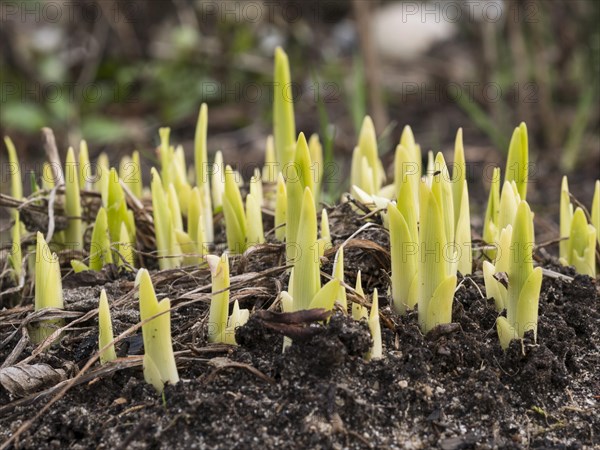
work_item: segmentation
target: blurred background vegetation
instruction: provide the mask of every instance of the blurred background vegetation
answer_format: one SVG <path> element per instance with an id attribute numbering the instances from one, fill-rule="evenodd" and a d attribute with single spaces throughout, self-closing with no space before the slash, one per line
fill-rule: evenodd
<path id="1" fill-rule="evenodd" d="M 513 128 L 524 120 L 529 127 L 539 202 L 558 201 L 559 173 L 576 171 L 582 183 L 571 188 L 588 203 L 600 163 L 600 110 L 598 106 L 600 59 L 600 2 L 593 0 L 459 0 L 455 1 L 277 0 L 196 1 L 176 0 L 146 1 L 2 1 L 0 37 L 0 133 L 11 136 L 23 160 L 32 164 L 43 156 L 39 128 L 52 127 L 62 152 L 86 138 L 93 158 L 105 150 L 115 165 L 121 156 L 139 148 L 151 162 L 160 126 L 171 126 L 173 139 L 190 153 L 199 103 L 209 103 L 209 152 L 222 149 L 228 162 L 261 162 L 266 137 L 271 131 L 272 54 L 278 44 L 289 53 L 295 87 L 297 131 L 319 133 L 329 155 L 341 168 L 333 182 L 343 180 L 363 115 L 372 114 L 379 134 L 384 165 L 389 166 L 403 126 L 410 123 L 423 149 L 451 151 L 457 127 L 464 127 L 467 159 L 474 164 L 502 161 Z M 548 196 L 545 190 L 549 185 L 557 195 Z"/>

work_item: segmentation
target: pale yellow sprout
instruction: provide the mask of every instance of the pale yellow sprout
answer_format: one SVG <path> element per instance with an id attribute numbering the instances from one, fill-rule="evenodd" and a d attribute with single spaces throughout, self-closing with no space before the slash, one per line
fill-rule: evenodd
<path id="1" fill-rule="evenodd" d="M 326 209 L 323 209 L 321 214 L 320 231 L 320 238 L 318 239 L 319 253 L 319 257 L 323 257 L 326 250 L 330 249 L 332 246 L 329 223 L 328 217 Z"/>
<path id="2" fill-rule="evenodd" d="M 438 175 L 432 175 L 431 182 L 431 191 L 439 208 L 444 227 L 445 243 L 448 247 L 441 247 L 448 267 L 448 274 L 455 273 L 458 260 L 455 244 L 455 230 L 454 211 L 452 187 L 448 170 L 442 153 L 440 151 L 436 156 L 434 163 L 434 170 Z"/>
<path id="3" fill-rule="evenodd" d="M 597 240 L 600 245 L 600 180 L 596 180 L 594 193 L 591 210 L 591 223 L 595 228 L 597 232 Z"/>
<path id="4" fill-rule="evenodd" d="M 169 185 L 172 181 L 171 176 L 171 163 L 174 158 L 174 149 L 170 145 L 170 128 L 166 127 L 159 128 L 160 145 L 158 149 L 161 168 L 161 172 L 160 173 L 164 189 L 167 189 Z"/>
<path id="5" fill-rule="evenodd" d="M 282 312 L 287 313 L 294 312 L 294 303 L 292 298 L 290 294 L 286 291 L 281 291 L 278 297 L 281 305 Z M 283 340 L 282 353 L 292 344 L 292 340 L 289 337 L 285 336 Z M 290 286 L 292 285 L 293 269 L 292 269 L 290 277 Z"/>
<path id="6" fill-rule="evenodd" d="M 8 150 L 9 164 L 10 165 L 9 170 L 11 178 L 11 196 L 17 199 L 22 199 L 23 197 L 21 175 L 21 171 L 19 162 L 16 150 L 12 141 L 7 135 L 4 139 L 5 144 Z M 16 214 L 16 210 L 12 210 L 13 219 Z"/>
<path id="7" fill-rule="evenodd" d="M 373 360 L 374 359 L 379 359 L 383 357 L 381 329 L 379 318 L 378 291 L 374 289 L 372 300 L 372 306 L 368 320 L 368 324 L 373 343 L 367 359 Z"/>
<path id="8" fill-rule="evenodd" d="M 338 299 L 338 297 L 340 290 L 340 281 L 334 278 L 324 285 L 315 295 L 311 301 L 308 309 L 324 309 L 327 311 L 333 310 L 335 303 Z"/>
<path id="9" fill-rule="evenodd" d="M 462 199 L 462 193 L 465 186 L 466 176 L 466 165 L 463 141 L 463 132 L 462 128 L 459 128 L 456 135 L 452 173 L 452 185 L 455 225 L 457 226 L 459 222 Z"/>
<path id="10" fill-rule="evenodd" d="M 594 278 L 596 275 L 596 243 L 597 231 L 595 227 L 588 223 L 584 212 L 581 208 L 577 208 L 573 215 L 568 243 L 568 264 L 574 266 L 577 272 Z"/>
<path id="11" fill-rule="evenodd" d="M 501 191 L 499 212 L 498 221 L 498 228 L 500 231 L 507 226 L 513 224 L 515 218 L 518 205 L 521 200 L 517 187 L 514 181 L 510 182 L 505 181 Z"/>
<path id="12" fill-rule="evenodd" d="M 113 262 L 110 237 L 109 233 L 107 216 L 105 208 L 101 208 L 98 212 L 92 233 L 89 260 L 89 266 L 91 270 L 97 271 L 101 271 L 104 266 Z"/>
<path id="13" fill-rule="evenodd" d="M 571 224 L 573 217 L 573 206 L 570 197 L 567 177 L 565 175 L 562 180 L 560 198 L 560 236 L 561 240 L 559 244 L 559 257 L 566 261 L 568 260 L 569 237 L 571 228 Z"/>
<path id="14" fill-rule="evenodd" d="M 78 158 L 78 167 L 79 185 L 81 190 L 90 190 L 92 184 L 91 182 L 93 174 L 89 158 L 89 154 L 87 142 L 81 139 L 80 144 Z"/>
<path id="15" fill-rule="evenodd" d="M 15 221 L 12 228 L 11 234 L 12 242 L 12 246 L 10 254 L 8 256 L 8 260 L 13 272 L 13 279 L 16 284 L 19 285 L 22 274 L 22 260 L 21 237 L 21 229 L 20 216 L 18 212 L 15 215 Z"/>
<path id="16" fill-rule="evenodd" d="M 277 185 L 275 209 L 275 236 L 278 241 L 283 242 L 286 236 L 286 226 L 285 226 L 287 214 L 287 194 L 286 185 L 282 174 L 279 172 L 277 179 Z"/>
<path id="17" fill-rule="evenodd" d="M 208 158 L 207 154 L 208 116 L 208 107 L 204 102 L 200 108 L 195 134 L 194 147 L 194 158 L 196 174 L 196 183 L 201 194 L 204 211 L 202 215 L 204 227 L 203 227 L 207 243 L 212 243 L 214 239 L 213 210 L 211 199 L 210 185 L 213 180 L 209 175 Z M 224 172 L 221 160 L 221 167 L 217 168 L 222 170 L 218 172 L 222 181 Z"/>
<path id="18" fill-rule="evenodd" d="M 412 153 L 412 157 L 408 159 L 417 163 L 417 177 L 419 180 L 422 174 L 421 161 L 422 156 L 420 147 L 415 141 L 414 135 L 410 126 L 406 125 L 403 130 L 400 141 L 400 146 L 405 148 Z M 413 187 L 415 188 L 413 192 L 418 193 L 418 185 Z M 418 203 L 418 197 L 416 197 L 414 202 Z"/>
<path id="19" fill-rule="evenodd" d="M 220 257 L 213 255 L 207 255 L 205 258 L 208 264 L 211 273 L 212 287 L 212 297 L 210 307 L 208 329 L 208 339 L 210 343 L 225 342 L 225 333 L 227 325 L 228 316 L 230 279 L 229 272 L 229 263 L 227 254 L 225 253 Z"/>
<path id="20" fill-rule="evenodd" d="M 358 321 L 362 319 L 368 319 L 368 312 L 366 307 L 361 304 L 357 302 L 353 302 L 352 307 L 352 315 L 353 319 Z M 357 274 L 355 289 L 356 294 L 360 296 L 364 301 L 366 298 L 362 287 L 361 274 L 360 269 Z"/>
<path id="21" fill-rule="evenodd" d="M 147 322 L 142 325 L 142 330 L 145 353 L 143 363 L 145 381 L 153 385 L 158 393 L 162 392 L 165 383 L 174 384 L 178 382 L 179 378 L 173 351 L 171 339 L 170 301 L 167 297 L 158 302 L 149 273 L 146 269 L 140 269 L 137 278 L 139 282 L 139 294 L 140 318 L 142 322 Z"/>
<path id="22" fill-rule="evenodd" d="M 278 165 L 278 170 L 282 171 L 286 165 L 294 160 L 294 154 L 296 141 L 296 132 L 291 77 L 288 56 L 281 47 L 277 47 L 275 51 L 274 84 L 273 121 L 273 130 L 275 149 Z"/>
<path id="23" fill-rule="evenodd" d="M 413 202 L 412 183 L 406 183 L 401 189 L 397 207 L 392 204 L 388 205 L 388 211 L 390 239 L 392 296 L 394 310 L 400 314 L 404 314 L 409 309 L 413 309 L 418 302 L 417 251 L 418 234 L 416 213 Z"/>
<path id="24" fill-rule="evenodd" d="M 225 167 L 223 161 L 223 156 L 221 151 L 216 151 L 213 169 L 211 176 L 211 188 L 214 213 L 222 212 L 224 191 L 225 189 L 224 179 Z"/>
<path id="25" fill-rule="evenodd" d="M 378 189 L 376 185 L 375 174 L 373 168 L 369 164 L 367 157 L 363 155 L 360 147 L 355 147 L 352 158 L 351 175 L 351 186 L 359 188 L 367 194 L 372 195 L 376 193 Z"/>
<path id="26" fill-rule="evenodd" d="M 418 272 L 419 294 L 418 304 L 419 322 L 422 330 L 425 334 L 440 324 L 451 323 L 452 305 L 457 279 L 455 272 L 445 260 L 444 253 L 448 243 L 444 227 L 444 222 L 438 198 L 425 182 L 422 182 L 420 192 L 420 209 L 419 246 L 418 254 L 419 260 Z M 447 210 L 452 211 L 451 207 L 444 209 L 444 214 Z"/>
<path id="27" fill-rule="evenodd" d="M 490 188 L 486 212 L 484 220 L 483 233 L 483 239 L 488 245 L 497 242 L 500 231 L 498 221 L 500 210 L 500 169 L 494 167 Z M 489 250 L 485 252 L 490 259 L 494 259 L 496 254 L 495 250 Z"/>
<path id="28" fill-rule="evenodd" d="M 246 218 L 247 228 L 246 245 L 262 244 L 265 241 L 264 234 L 262 217 L 262 213 L 259 201 L 254 194 L 248 194 L 246 198 Z"/>
<path id="29" fill-rule="evenodd" d="M 223 200 L 223 211 L 225 220 L 228 249 L 233 253 L 242 253 L 246 250 L 247 224 L 246 216 L 240 191 L 236 179 L 235 173 L 231 167 L 227 166 L 225 170 L 225 190 Z"/>
<path id="30" fill-rule="evenodd" d="M 458 257 L 457 270 L 464 275 L 469 275 L 472 271 L 472 256 L 471 237 L 470 214 L 469 197 L 467 181 L 463 179 L 463 189 L 461 193 L 461 200 L 458 219 L 455 232 L 455 243 L 458 253 Z"/>
<path id="31" fill-rule="evenodd" d="M 251 178 L 250 183 L 249 193 L 252 194 L 255 200 L 261 207 L 264 206 L 263 184 L 262 183 L 260 171 L 257 167 L 256 169 L 255 167 L 254 174 Z"/>
<path id="32" fill-rule="evenodd" d="M 294 309 L 295 311 L 308 309 L 311 301 L 321 287 L 320 276 L 320 272 L 317 243 L 317 221 L 314 200 L 310 188 L 306 187 L 304 192 L 296 240 L 296 252 L 294 256 L 294 276 L 290 283 L 291 289 L 291 294 L 294 301 Z"/>
<path id="33" fill-rule="evenodd" d="M 73 147 L 69 147 L 66 158 L 65 167 L 65 188 L 66 194 L 65 211 L 69 219 L 67 228 L 65 232 L 65 238 L 66 242 L 72 250 L 83 250 L 83 229 L 81 215 L 81 201 L 78 175 Z"/>
<path id="34" fill-rule="evenodd" d="M 293 164 L 288 166 L 286 176 L 287 209 L 286 212 L 286 253 L 288 264 L 290 264 L 295 250 L 296 236 L 301 217 L 300 215 L 303 201 L 305 188 L 309 188 L 313 199 L 312 193 L 314 184 L 311 174 L 311 164 L 310 155 L 307 141 L 303 133 L 300 133 L 296 147 L 295 155 Z"/>
<path id="35" fill-rule="evenodd" d="M 533 215 L 526 201 L 521 201 L 518 207 L 513 228 L 508 271 L 508 286 L 506 304 L 507 316 L 497 318 L 497 329 L 501 346 L 506 349 L 512 339 L 523 338 L 526 331 L 532 330 L 534 334 L 534 340 L 537 336 L 538 307 L 542 278 L 542 269 L 538 267 L 534 269 L 532 253 L 534 245 L 534 238 Z"/>
<path id="36" fill-rule="evenodd" d="M 342 244 L 339 248 L 335 256 L 333 267 L 332 276 L 340 281 L 339 292 L 337 296 L 337 301 L 339 302 L 344 313 L 347 313 L 348 306 L 347 305 L 347 294 L 346 289 L 344 285 L 344 247 Z"/>
<path id="37" fill-rule="evenodd" d="M 500 231 L 500 236 L 496 246 L 496 258 L 494 263 L 487 261 L 483 261 L 483 272 L 486 291 L 488 298 L 493 298 L 497 309 L 501 311 L 505 308 L 507 303 L 507 289 L 503 283 L 494 276 L 499 273 L 503 276 L 508 272 L 510 257 L 510 247 L 512 243 L 512 226 L 509 225 Z"/>
<path id="38" fill-rule="evenodd" d="M 163 188 L 161 179 L 156 169 L 151 168 L 152 179 L 151 186 L 152 194 L 153 216 L 155 231 L 157 252 L 159 260 L 159 266 L 161 270 L 165 270 L 179 267 L 181 263 L 181 250 L 178 244 L 175 231 L 176 227 L 174 225 L 166 194 Z"/>
<path id="39" fill-rule="evenodd" d="M 61 275 L 59 260 L 57 255 L 51 251 L 42 234 L 38 231 L 37 236 L 35 262 L 35 289 L 34 310 L 37 311 L 47 308 L 64 309 Z M 46 320 L 30 325 L 29 330 L 32 341 L 37 344 L 45 340 L 64 324 L 63 319 L 55 319 L 53 320 Z"/>
<path id="40" fill-rule="evenodd" d="M 396 148 L 394 163 L 394 173 L 395 197 L 399 199 L 401 190 L 406 184 L 410 184 L 410 189 L 413 195 L 412 201 L 413 205 L 418 205 L 418 189 L 420 177 L 420 162 L 413 159 L 415 154 L 413 150 L 398 144 Z"/>
<path id="41" fill-rule="evenodd" d="M 197 253 L 197 249 L 196 245 L 191 238 L 188 233 L 182 230 L 175 229 L 175 236 L 181 252 L 182 253 L 181 262 L 182 266 L 188 266 L 197 265 L 199 261 L 199 256 Z"/>
<path id="42" fill-rule="evenodd" d="M 315 202 L 318 204 L 321 195 L 322 183 L 324 172 L 323 150 L 318 134 L 312 134 L 308 142 L 311 160 L 311 168 L 314 184 L 314 188 Z"/>
<path id="43" fill-rule="evenodd" d="M 526 200 L 529 171 L 528 136 L 527 127 L 523 121 L 514 131 L 509 146 L 505 176 L 505 181 L 515 181 L 521 200 Z"/>
<path id="44" fill-rule="evenodd" d="M 117 251 L 119 256 L 118 261 L 118 265 L 130 269 L 134 267 L 134 249 L 129 236 L 126 225 L 122 221 L 119 241 L 117 244 Z"/>
<path id="45" fill-rule="evenodd" d="M 113 342 L 114 338 L 109 306 L 106 292 L 103 288 L 100 295 L 98 314 L 99 330 L 99 339 L 100 359 L 101 365 L 112 361 L 117 358 Z"/>
<path id="46" fill-rule="evenodd" d="M 249 318 L 249 309 L 240 309 L 239 304 L 237 300 L 235 300 L 232 311 L 232 314 L 228 317 L 224 340 L 226 344 L 233 345 L 237 345 L 235 338 L 235 332 L 236 328 L 240 327 L 246 324 Z"/>
<path id="47" fill-rule="evenodd" d="M 183 230 L 183 223 L 182 214 L 177 193 L 173 184 L 170 184 L 167 188 L 167 205 L 170 212 L 171 218 L 173 225 L 176 230 Z"/>
<path id="48" fill-rule="evenodd" d="M 268 135 L 266 142 L 265 157 L 265 162 L 262 171 L 262 178 L 265 183 L 269 183 L 273 184 L 276 183 L 279 171 L 277 167 L 276 155 L 275 154 L 274 140 L 272 135 Z"/>

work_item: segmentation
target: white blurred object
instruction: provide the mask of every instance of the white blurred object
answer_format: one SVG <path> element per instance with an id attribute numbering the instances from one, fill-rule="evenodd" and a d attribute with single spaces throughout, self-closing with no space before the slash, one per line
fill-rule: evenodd
<path id="1" fill-rule="evenodd" d="M 390 60 L 411 61 L 425 54 L 435 45 L 452 39 L 458 31 L 461 23 L 486 21 L 500 23 L 504 21 L 505 7 L 503 0 L 470 0 L 456 1 L 436 0 L 434 1 L 405 1 L 386 4 L 375 11 L 372 28 L 376 47 L 381 56 Z"/>

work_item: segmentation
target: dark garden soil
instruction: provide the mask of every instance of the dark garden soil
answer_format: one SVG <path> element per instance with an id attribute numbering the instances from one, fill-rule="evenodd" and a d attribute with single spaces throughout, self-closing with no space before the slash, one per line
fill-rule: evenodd
<path id="1" fill-rule="evenodd" d="M 116 345 L 121 360 L 110 371 L 96 363 L 64 395 L 51 383 L 36 389 L 43 394 L 24 393 L 19 399 L 0 387 L 0 440 L 5 440 L 53 398 L 57 401 L 18 438 L 15 447 L 34 449 L 159 449 L 197 448 L 246 449 L 440 448 L 444 449 L 527 448 L 562 449 L 597 448 L 600 442 L 600 335 L 600 306 L 597 282 L 544 260 L 542 266 L 567 276 L 543 278 L 537 345 L 530 336 L 523 342 L 513 341 L 506 354 L 500 348 L 495 328 L 497 314 L 493 302 L 486 299 L 481 272 L 460 280 L 454 300 L 453 323 L 422 336 L 415 312 L 403 317 L 390 313 L 387 296 L 389 261 L 387 232 L 374 223 L 345 244 L 346 282 L 351 287 L 360 268 L 365 293 L 379 287 L 385 359 L 368 362 L 363 358 L 371 343 L 366 323 L 358 323 L 336 311 L 327 326 L 306 323 L 310 317 L 295 317 L 294 324 L 280 324 L 273 303 L 278 291 L 287 287 L 281 245 L 269 244 L 245 256 L 232 259 L 232 298 L 255 311 L 247 325 L 237 330 L 238 347 L 206 344 L 205 331 L 209 300 L 209 275 L 206 269 L 153 273 L 156 291 L 172 299 L 172 332 L 181 381 L 166 388 L 163 398 L 144 382 L 139 355 L 143 354 L 141 330 L 134 331 Z M 111 304 L 115 337 L 140 321 L 131 276 L 108 271 L 97 277 L 84 274 L 69 275 L 64 279 L 66 308 L 77 323 L 65 333 L 59 345 L 31 359 L 30 363 L 45 363 L 62 371 L 66 379 L 73 378 L 97 350 L 97 317 L 94 311 L 101 287 L 106 288 Z M 20 330 L 8 339 L 31 310 L 0 311 L 0 363 L 6 360 L 23 336 Z M 347 204 L 330 212 L 334 245 L 339 245 L 366 223 Z M 282 331 L 295 334 L 294 344 L 282 355 Z M 27 340 L 15 363 L 29 357 L 35 348 Z M 322 269 L 324 274 L 331 273 L 332 252 L 327 252 Z"/>

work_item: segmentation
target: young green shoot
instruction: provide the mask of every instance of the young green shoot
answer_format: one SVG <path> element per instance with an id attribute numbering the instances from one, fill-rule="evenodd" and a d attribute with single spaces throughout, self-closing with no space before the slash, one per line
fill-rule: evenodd
<path id="1" fill-rule="evenodd" d="M 314 185 L 313 191 L 315 196 L 315 201 L 317 205 L 320 199 L 324 172 L 323 149 L 318 134 L 312 134 L 308 143 L 311 161 L 311 172 L 313 177 Z"/>
<path id="2" fill-rule="evenodd" d="M 108 192 L 106 212 L 107 216 L 108 226 L 111 242 L 118 242 L 121 234 L 121 223 L 127 223 L 131 220 L 129 219 L 125 196 L 124 192 L 122 188 L 117 170 L 115 168 L 111 168 L 109 172 L 108 181 Z M 133 223 L 128 226 L 134 227 Z"/>
<path id="3" fill-rule="evenodd" d="M 434 170 L 437 175 L 432 175 L 431 180 L 431 191 L 435 198 L 440 211 L 444 227 L 445 243 L 448 247 L 443 246 L 441 247 L 447 261 L 448 269 L 448 274 L 456 272 L 457 258 L 457 251 L 455 245 L 455 228 L 453 198 L 452 186 L 448 170 L 442 153 L 438 152 L 434 161 Z"/>
<path id="4" fill-rule="evenodd" d="M 311 162 L 309 148 L 304 134 L 300 133 L 296 147 L 294 162 L 286 168 L 286 188 L 287 198 L 286 221 L 286 251 L 288 264 L 292 263 L 292 257 L 295 252 L 296 236 L 301 218 L 300 214 L 302 208 L 305 188 L 309 188 L 312 194 L 314 186 L 313 179 L 311 175 Z"/>
<path id="5" fill-rule="evenodd" d="M 385 180 L 385 172 L 378 154 L 377 140 L 374 126 L 371 118 L 366 115 L 360 132 L 358 145 L 354 150 L 352 158 L 351 175 L 351 185 L 356 186 L 369 195 L 374 195 L 378 193 L 382 186 Z"/>
<path id="6" fill-rule="evenodd" d="M 492 245 L 497 241 L 500 231 L 498 224 L 498 220 L 500 212 L 500 168 L 494 168 L 492 176 L 486 212 L 484 220 L 483 233 L 483 239 L 487 245 Z M 488 250 L 484 253 L 491 259 L 494 259 L 496 254 L 496 250 Z"/>
<path id="7" fill-rule="evenodd" d="M 90 250 L 89 265 L 90 270 L 101 271 L 104 266 L 113 262 L 111 247 L 111 243 L 108 226 L 107 215 L 105 208 L 101 208 L 98 212 L 92 233 Z"/>
<path id="8" fill-rule="evenodd" d="M 274 143 L 278 166 L 278 172 L 282 171 L 286 165 L 294 160 L 295 147 L 296 143 L 296 133 L 293 98 L 292 86 L 288 56 L 281 47 L 277 47 L 275 51 L 274 82 L 273 125 Z"/>
<path id="9" fill-rule="evenodd" d="M 195 250 L 199 257 L 201 257 L 206 254 L 208 250 L 203 228 L 204 227 L 204 223 L 202 219 L 202 214 L 204 210 L 202 207 L 202 198 L 198 187 L 193 187 L 191 194 L 189 204 L 187 222 L 187 233 L 191 239 L 195 242 Z"/>
<path id="10" fill-rule="evenodd" d="M 96 180 L 94 188 L 97 192 L 100 192 L 103 206 L 108 206 L 108 196 L 109 178 L 109 174 L 110 168 L 108 155 L 105 153 L 101 153 L 98 158 L 96 164 Z M 44 177 L 45 182 L 46 177 Z"/>
<path id="11" fill-rule="evenodd" d="M 417 175 L 417 179 L 420 179 L 422 175 L 422 168 L 421 166 L 422 154 L 420 146 L 416 142 L 412 130 L 410 126 L 406 125 L 403 130 L 401 136 L 399 145 L 403 147 L 409 151 L 412 155 L 409 160 L 416 163 L 417 165 L 414 171 L 416 171 Z M 418 203 L 418 185 L 413 187 L 415 188 L 414 191 L 417 196 L 415 198 L 415 202 Z M 414 169 L 410 169 L 412 173 L 413 170 Z"/>
<path id="12" fill-rule="evenodd" d="M 143 323 L 142 330 L 145 354 L 143 361 L 144 377 L 146 382 L 154 386 L 159 394 L 163 391 L 165 383 L 174 384 L 179 381 L 178 373 L 173 352 L 171 337 L 170 301 L 167 297 L 158 302 L 149 273 L 146 269 L 140 269 L 138 274 L 139 284 L 139 294 L 140 318 Z"/>
<path id="13" fill-rule="evenodd" d="M 246 212 L 247 234 L 246 245 L 251 246 L 249 245 L 261 244 L 265 242 L 262 217 L 262 212 L 259 199 L 253 194 L 251 193 L 246 196 Z"/>
<path id="14" fill-rule="evenodd" d="M 500 236 L 496 246 L 496 257 L 494 262 L 483 261 L 483 274 L 487 297 L 494 299 L 497 310 L 501 311 L 506 308 L 507 302 L 507 287 L 495 276 L 499 273 L 501 278 L 508 273 L 510 257 L 510 249 L 512 242 L 512 235 L 513 229 L 512 225 L 508 225 L 500 231 Z"/>
<path id="15" fill-rule="evenodd" d="M 498 219 L 498 230 L 500 231 L 509 225 L 513 224 L 515 219 L 518 206 L 521 200 L 516 184 L 513 180 L 512 182 L 505 181 L 501 191 L 499 212 Z"/>
<path id="16" fill-rule="evenodd" d="M 19 200 L 23 198 L 21 175 L 20 165 L 15 147 L 11 139 L 7 136 L 3 138 L 8 151 L 9 163 L 11 194 L 12 197 Z M 18 211 L 12 209 L 13 219 L 17 212 Z"/>
<path id="17" fill-rule="evenodd" d="M 418 194 L 420 175 L 420 162 L 414 160 L 415 153 L 413 149 L 410 149 L 399 144 L 396 148 L 394 163 L 394 173 L 395 197 L 399 199 L 403 188 L 405 185 L 410 184 L 410 190 L 413 196 L 411 200 L 412 204 L 418 206 Z"/>
<path id="18" fill-rule="evenodd" d="M 164 189 L 167 189 L 168 185 L 172 183 L 171 176 L 171 163 L 174 158 L 174 150 L 170 143 L 170 128 L 166 127 L 159 128 L 160 145 L 158 149 L 161 170 L 160 173 Z"/>
<path id="19" fill-rule="evenodd" d="M 208 341 L 212 343 L 225 342 L 225 336 L 228 318 L 230 277 L 229 274 L 229 263 L 227 254 L 225 253 L 220 257 L 213 255 L 207 255 L 205 258 L 211 273 L 212 293 L 209 316 L 208 329 Z"/>
<path id="20" fill-rule="evenodd" d="M 247 245 L 246 240 L 248 227 L 242 199 L 238 184 L 236 180 L 236 174 L 230 166 L 227 166 L 225 170 L 225 190 L 223 200 L 223 210 L 225 221 L 227 242 L 229 251 L 235 254 L 240 254 L 245 251 Z"/>
<path id="21" fill-rule="evenodd" d="M 591 223 L 597 231 L 597 241 L 600 246 L 600 180 L 595 181 L 595 187 L 592 204 L 591 211 Z"/>
<path id="22" fill-rule="evenodd" d="M 249 193 L 253 195 L 255 199 L 261 207 L 264 206 L 263 184 L 262 182 L 260 169 L 255 168 L 254 173 L 250 180 Z"/>
<path id="23" fill-rule="evenodd" d="M 460 213 L 462 202 L 462 193 L 465 186 L 466 176 L 466 165 L 463 140 L 463 129 L 459 127 L 455 140 L 454 157 L 452 171 L 452 186 L 454 210 L 455 226 L 458 226 L 458 222 L 460 218 Z"/>
<path id="24" fill-rule="evenodd" d="M 132 245 L 130 237 L 126 226 L 124 222 L 122 222 L 121 225 L 120 237 L 117 243 L 116 247 L 118 262 L 117 261 L 118 266 L 122 266 L 127 270 L 131 270 L 135 264 L 134 255 L 134 245 Z"/>
<path id="25" fill-rule="evenodd" d="M 316 293 L 320 290 L 321 286 L 317 239 L 317 220 L 314 199 L 310 188 L 305 187 L 299 219 L 298 229 L 294 247 L 295 253 L 293 256 L 294 268 L 294 276 L 290 283 L 291 288 L 290 290 L 294 303 L 294 311 L 304 310 L 309 308 L 311 302 Z M 286 246 L 290 247 L 289 242 Z"/>
<path id="26" fill-rule="evenodd" d="M 223 155 L 221 151 L 216 151 L 215 158 L 211 175 L 211 189 L 214 214 L 221 212 L 223 208 L 223 199 L 225 187 L 224 182 L 224 178 L 225 166 L 223 160 Z"/>
<path id="27" fill-rule="evenodd" d="M 574 266 L 577 272 L 594 278 L 596 275 L 596 247 L 597 231 L 595 227 L 587 222 L 587 218 L 582 208 L 577 207 L 573 215 L 568 243 L 568 264 Z"/>
<path id="28" fill-rule="evenodd" d="M 472 271 L 472 255 L 471 236 L 470 213 L 469 197 L 467 181 L 463 179 L 463 189 L 461 193 L 459 216 L 456 226 L 455 235 L 455 244 L 458 254 L 457 270 L 463 275 L 469 275 Z"/>
<path id="29" fill-rule="evenodd" d="M 390 204 L 387 209 L 389 221 L 391 264 L 391 282 L 393 305 L 395 312 L 399 314 L 404 314 L 415 307 L 418 301 L 418 278 L 417 274 L 418 264 L 417 244 L 418 240 L 417 221 L 416 212 L 414 206 L 414 196 L 412 192 L 412 183 L 406 182 L 400 192 L 397 205 Z"/>
<path id="30" fill-rule="evenodd" d="M 64 309 L 62 286 L 60 267 L 58 256 L 54 253 L 52 253 L 42 234 L 38 231 L 37 236 L 35 263 L 35 291 L 34 310 L 39 311 L 46 308 Z M 56 319 L 52 320 L 46 320 L 33 324 L 29 327 L 30 335 L 33 342 L 37 344 L 45 340 L 64 324 L 62 319 Z"/>
<path id="31" fill-rule="evenodd" d="M 112 361 L 117 358 L 113 342 L 114 338 L 109 306 L 106 291 L 102 288 L 99 301 L 98 319 L 99 325 L 99 341 L 100 359 L 101 365 Z"/>
<path id="32" fill-rule="evenodd" d="M 277 164 L 274 143 L 274 139 L 272 135 L 269 135 L 266 140 L 265 155 L 265 160 L 264 165 L 262 171 L 262 179 L 265 183 L 270 184 L 275 184 L 277 181 L 279 171 L 277 169 Z"/>
<path id="33" fill-rule="evenodd" d="M 434 192 L 435 184 L 431 189 L 426 182 L 422 182 L 420 192 L 420 219 L 418 259 L 419 257 L 418 274 L 419 285 L 418 310 L 419 322 L 423 332 L 427 333 L 440 324 L 446 324 L 451 322 L 452 306 L 457 280 L 455 272 L 451 270 L 450 265 L 445 259 L 452 260 L 445 253 L 448 243 L 446 236 L 444 220 L 439 202 L 439 197 Z M 443 210 L 445 214 L 451 210 L 451 202 L 450 207 Z"/>
<path id="34" fill-rule="evenodd" d="M 521 200 L 526 200 L 529 169 L 529 159 L 528 136 L 527 127 L 523 121 L 514 131 L 510 142 L 507 159 L 507 163 L 505 173 L 505 181 L 515 181 Z"/>
<path id="35" fill-rule="evenodd" d="M 13 280 L 17 286 L 21 285 L 21 280 L 23 273 L 22 263 L 23 263 L 22 257 L 21 240 L 21 224 L 18 210 L 14 217 L 14 222 L 11 233 L 12 243 L 11 253 L 8 256 L 8 261 L 12 270 Z"/>
<path id="36" fill-rule="evenodd" d="M 327 311 L 332 311 L 337 300 L 339 299 L 338 296 L 340 292 L 340 281 L 334 278 L 327 283 L 315 294 L 310 303 L 308 309 L 324 309 Z"/>
<path id="37" fill-rule="evenodd" d="M 283 242 L 286 236 L 287 200 L 287 193 L 286 184 L 282 174 L 280 172 L 277 177 L 275 208 L 275 217 L 274 221 L 275 229 L 275 236 L 278 241 Z"/>
<path id="38" fill-rule="evenodd" d="M 210 185 L 212 180 L 209 174 L 208 158 L 207 154 L 208 118 L 208 107 L 204 102 L 200 108 L 195 134 L 194 147 L 194 158 L 196 174 L 196 183 L 200 192 L 204 209 L 202 216 L 204 221 L 204 233 L 208 243 L 212 243 L 214 239 L 213 215 L 213 208 L 211 198 Z M 221 170 L 218 175 L 222 178 L 224 172 Z M 222 160 L 221 165 L 220 169 L 222 169 Z"/>
<path id="39" fill-rule="evenodd" d="M 181 250 L 178 245 L 174 226 L 168 201 L 159 174 L 153 167 L 151 170 L 152 177 L 151 188 L 152 194 L 153 216 L 155 231 L 157 252 L 159 260 L 159 266 L 161 270 L 165 270 L 179 267 L 181 262 L 180 259 Z"/>
<path id="40" fill-rule="evenodd" d="M 533 215 L 526 201 L 521 201 L 518 207 L 512 233 L 512 243 L 510 247 L 510 257 L 508 271 L 508 286 L 506 304 L 507 316 L 497 318 L 497 329 L 502 349 L 507 349 L 511 340 L 524 337 L 525 332 L 532 330 L 536 339 L 537 333 L 538 305 L 542 279 L 542 271 L 541 267 L 533 268 L 533 258 L 534 236 Z"/>
<path id="41" fill-rule="evenodd" d="M 89 158 L 89 154 L 87 142 L 81 139 L 80 144 L 78 158 L 78 170 L 79 184 L 80 190 L 91 190 L 92 186 L 92 182 L 91 181 L 93 176 L 92 169 Z"/>
<path id="42" fill-rule="evenodd" d="M 559 258 L 563 259 L 565 262 L 568 261 L 569 241 L 569 237 L 571 230 L 571 225 L 573 218 L 573 206 L 571 202 L 568 184 L 568 180 L 566 176 L 564 176 L 561 183 L 560 202 L 560 236 L 561 240 L 559 244 Z"/>

